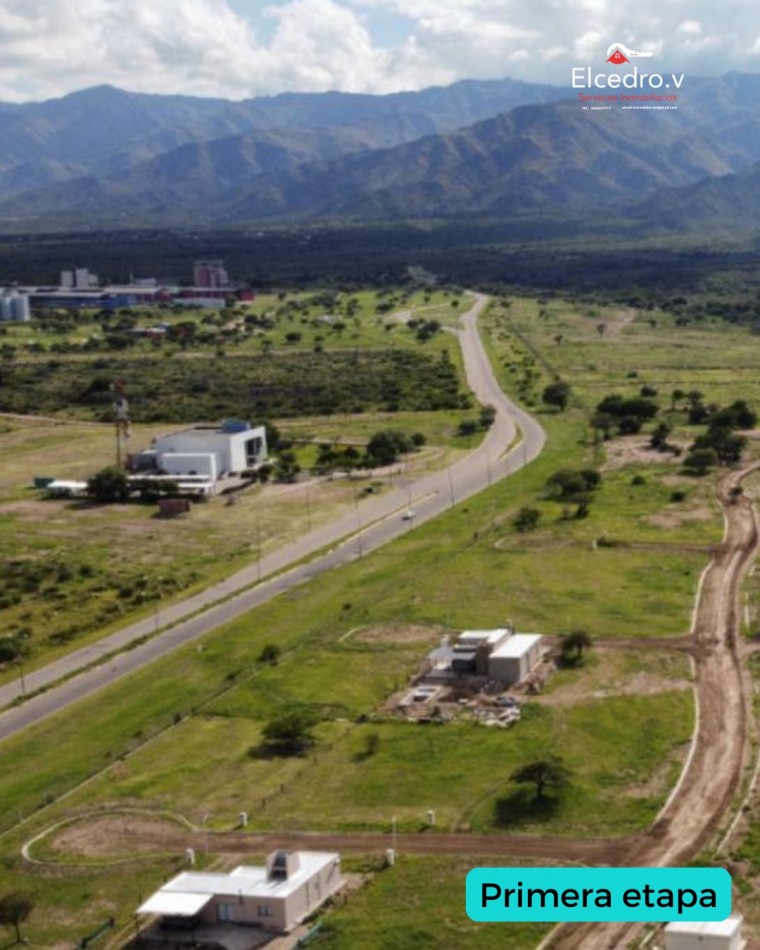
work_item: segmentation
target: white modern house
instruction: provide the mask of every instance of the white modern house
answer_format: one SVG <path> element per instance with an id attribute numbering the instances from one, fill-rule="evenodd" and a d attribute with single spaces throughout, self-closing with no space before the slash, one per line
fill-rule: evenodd
<path id="1" fill-rule="evenodd" d="M 540 662 L 542 637 L 537 634 L 519 634 L 515 633 L 492 651 L 488 659 L 488 669 L 490 677 L 507 685 L 512 685 L 525 679 L 528 675 Z"/>
<path id="2" fill-rule="evenodd" d="M 240 866 L 228 874 L 193 872 L 183 872 L 165 884 L 137 909 L 138 916 L 160 916 L 163 926 L 188 929 L 192 926 L 221 922 L 234 923 L 267 931 L 286 933 L 294 928 L 343 886 L 338 853 L 300 851 L 292 852 L 278 851 L 269 855 L 264 866 Z"/>
<path id="3" fill-rule="evenodd" d="M 743 916 L 735 914 L 723 921 L 713 922 L 695 922 L 683 921 L 669 923 L 665 928 L 665 950 L 744 950 L 746 943 L 742 936 Z"/>
<path id="4" fill-rule="evenodd" d="M 428 657 L 431 673 L 437 677 L 450 678 L 460 676 L 475 676 L 497 681 L 508 687 L 524 680 L 541 661 L 542 636 L 538 634 L 520 634 L 507 627 L 493 630 L 465 630 L 451 646 L 447 637 L 440 647 L 430 653 Z"/>
<path id="5" fill-rule="evenodd" d="M 152 448 L 133 457 L 132 464 L 137 471 L 158 470 L 168 475 L 179 476 L 204 476 L 213 483 L 226 474 L 237 473 L 253 468 L 265 461 L 268 456 L 265 426 L 253 427 L 248 423 L 235 420 L 226 420 L 219 426 L 196 426 L 155 439 Z"/>

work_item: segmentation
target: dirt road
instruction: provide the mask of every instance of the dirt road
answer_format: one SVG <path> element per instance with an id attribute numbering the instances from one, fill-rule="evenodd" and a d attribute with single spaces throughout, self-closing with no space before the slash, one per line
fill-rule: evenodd
<path id="1" fill-rule="evenodd" d="M 708 841 L 730 804 L 739 785 L 746 748 L 748 695 L 740 660 L 740 582 L 759 551 L 756 509 L 748 498 L 731 499 L 731 491 L 760 466 L 756 461 L 726 475 L 719 484 L 718 496 L 726 517 L 726 534 L 703 577 L 692 628 L 699 713 L 695 746 L 677 786 L 654 825 L 631 846 L 622 863 L 631 866 L 681 866 L 691 860 Z M 634 924 L 560 925 L 544 946 L 557 950 L 605 950 L 628 947 L 642 928 Z"/>

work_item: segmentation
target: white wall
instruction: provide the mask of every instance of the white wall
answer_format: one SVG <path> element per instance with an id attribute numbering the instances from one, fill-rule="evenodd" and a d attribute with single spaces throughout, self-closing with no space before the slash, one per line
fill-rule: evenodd
<path id="1" fill-rule="evenodd" d="M 193 474 L 206 475 L 212 482 L 217 480 L 219 472 L 217 457 L 211 453 L 166 453 L 160 456 L 159 464 L 168 474 L 177 476 Z"/>

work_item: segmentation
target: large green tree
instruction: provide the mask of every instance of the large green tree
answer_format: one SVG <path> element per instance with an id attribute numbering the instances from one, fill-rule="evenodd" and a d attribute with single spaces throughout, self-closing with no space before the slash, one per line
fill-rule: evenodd
<path id="1" fill-rule="evenodd" d="M 546 798 L 545 792 L 548 787 L 552 787 L 558 790 L 569 784 L 571 773 L 560 757 L 554 756 L 535 760 L 517 769 L 511 774 L 510 779 L 519 784 L 532 784 L 535 788 L 535 796 L 538 801 Z"/>
<path id="2" fill-rule="evenodd" d="M 0 897 L 0 925 L 9 925 L 14 927 L 17 942 L 21 942 L 22 938 L 20 926 L 30 915 L 34 907 L 34 899 L 31 894 L 20 891 L 15 891 Z"/>
<path id="3" fill-rule="evenodd" d="M 562 637 L 561 652 L 562 661 L 567 665 L 578 665 L 582 662 L 584 650 L 591 646 L 591 637 L 585 630 L 576 630 Z"/>
<path id="4" fill-rule="evenodd" d="M 543 390 L 542 399 L 545 404 L 556 407 L 561 411 L 567 407 L 571 392 L 569 384 L 561 380 L 550 384 Z"/>
<path id="5" fill-rule="evenodd" d="M 291 710 L 275 717 L 266 723 L 262 731 L 262 736 L 265 750 L 273 755 L 286 756 L 292 756 L 301 755 L 314 744 L 315 740 L 313 730 L 316 723 L 314 715 L 309 710 Z"/>

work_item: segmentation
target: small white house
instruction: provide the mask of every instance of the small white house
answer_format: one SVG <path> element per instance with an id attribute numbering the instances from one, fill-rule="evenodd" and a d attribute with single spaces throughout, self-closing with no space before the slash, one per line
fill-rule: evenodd
<path id="1" fill-rule="evenodd" d="M 166 925 L 187 927 L 192 924 L 233 923 L 273 932 L 290 932 L 343 886 L 339 855 L 335 853 L 302 851 L 294 852 L 277 851 L 269 855 L 265 866 L 240 866 L 228 874 L 217 873 L 183 872 L 169 881 L 139 907 L 137 913 L 142 916 L 160 916 Z"/>
<path id="2" fill-rule="evenodd" d="M 198 426 L 179 431 L 156 439 L 151 449 L 136 456 L 134 461 L 138 469 L 157 468 L 168 474 L 177 476 L 202 475 L 214 481 L 228 473 L 238 473 L 256 466 L 265 461 L 268 455 L 265 426 L 251 427 L 249 423 L 228 419 L 219 426 Z"/>
<path id="3" fill-rule="evenodd" d="M 746 943 L 742 936 L 743 917 L 739 915 L 732 915 L 725 920 L 717 922 L 689 922 L 685 921 L 669 923 L 665 928 L 665 950 L 744 950 Z"/>

